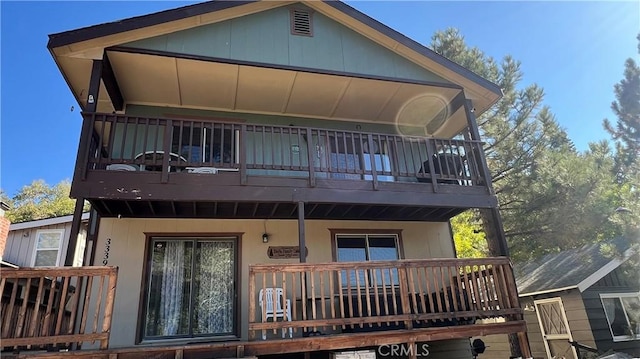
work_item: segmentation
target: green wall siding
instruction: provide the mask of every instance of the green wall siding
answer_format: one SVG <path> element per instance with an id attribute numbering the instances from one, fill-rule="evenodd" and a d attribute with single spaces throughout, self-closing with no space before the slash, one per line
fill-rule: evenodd
<path id="1" fill-rule="evenodd" d="M 294 4 L 213 24 L 206 25 L 169 34 L 128 43 L 123 46 L 152 50 L 245 61 L 310 68 L 386 77 L 391 77 L 445 83 L 449 82 L 327 17 L 317 12 L 313 12 L 313 37 L 290 34 L 290 7 L 302 8 L 304 5 Z"/>
<path id="2" fill-rule="evenodd" d="M 173 115 L 207 117 L 212 118 L 241 119 L 247 123 L 254 124 L 261 124 L 279 126 L 286 126 L 293 125 L 303 127 L 324 128 L 337 130 L 369 132 L 391 134 L 397 134 L 399 133 L 420 136 L 425 136 L 424 127 L 413 127 L 401 126 L 399 131 L 395 125 L 385 124 L 363 123 L 348 121 L 326 120 L 320 119 L 286 116 L 268 115 L 248 113 L 216 111 L 183 108 L 163 107 L 159 107 L 140 105 L 128 105 L 126 108 L 126 114 L 131 116 L 152 117 L 156 117 L 165 118 Z"/>

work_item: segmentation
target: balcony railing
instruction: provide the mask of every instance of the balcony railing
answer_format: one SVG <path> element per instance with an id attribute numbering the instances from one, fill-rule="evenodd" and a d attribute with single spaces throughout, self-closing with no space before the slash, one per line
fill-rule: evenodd
<path id="1" fill-rule="evenodd" d="M 291 126 L 277 126 L 208 121 L 136 117 L 112 114 L 84 113 L 84 126 L 79 155 L 80 175 L 84 179 L 88 170 L 109 169 L 162 172 L 163 180 L 167 181 L 171 172 L 213 173 L 238 171 L 245 184 L 247 175 L 297 177 L 309 178 L 309 185 L 313 187 L 318 179 L 368 180 L 373 182 L 374 189 L 381 182 L 421 182 L 469 186 L 486 185 L 482 161 L 482 143 L 470 140 L 445 139 L 347 131 Z"/>
<path id="2" fill-rule="evenodd" d="M 507 258 L 484 258 L 480 259 L 438 259 L 305 264 L 253 265 L 249 266 L 249 333 L 251 338 L 260 337 L 326 335 L 337 333 L 419 328 L 473 324 L 477 318 L 502 317 L 517 320 L 521 313 L 511 265 Z M 278 293 L 268 297 L 267 292 Z"/>
<path id="3" fill-rule="evenodd" d="M 100 349 L 106 349 L 108 345 L 115 294 L 117 275 L 117 267 L 54 267 L 49 268 L 36 268 L 2 269 L 2 277 L 0 281 L 0 291 L 2 295 L 1 348 L 26 349 L 43 349 L 55 346 L 62 348 L 80 347 L 82 343 L 100 341 Z"/>

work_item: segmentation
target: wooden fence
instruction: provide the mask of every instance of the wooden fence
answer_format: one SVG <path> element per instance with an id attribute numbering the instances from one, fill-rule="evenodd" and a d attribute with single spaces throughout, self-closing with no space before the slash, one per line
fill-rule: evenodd
<path id="1" fill-rule="evenodd" d="M 321 335 L 339 332 L 354 332 L 472 324 L 479 318 L 502 317 L 517 319 L 521 313 L 511 266 L 508 258 L 484 258 L 480 259 L 437 259 L 306 264 L 252 265 L 249 269 L 249 331 L 252 338 L 258 333 L 273 335 Z M 264 302 L 268 288 L 275 288 L 280 295 L 274 295 L 269 306 Z M 271 317 L 271 308 L 283 308 Z"/>
<path id="2" fill-rule="evenodd" d="M 34 268 L 2 269 L 0 283 L 0 291 L 2 295 L 1 336 L 3 348 L 24 349 L 43 349 L 51 347 L 69 348 L 76 343 L 78 349 L 84 342 L 100 341 L 100 349 L 106 349 L 108 345 L 117 279 L 117 267 L 42 267 Z"/>

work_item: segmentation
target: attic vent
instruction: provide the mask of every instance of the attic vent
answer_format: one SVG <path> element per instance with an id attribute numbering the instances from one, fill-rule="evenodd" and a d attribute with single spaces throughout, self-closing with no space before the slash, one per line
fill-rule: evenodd
<path id="1" fill-rule="evenodd" d="M 291 23 L 291 33 L 294 35 L 313 36 L 312 29 L 312 16 L 311 12 L 307 10 L 297 9 L 291 9 L 290 13 Z"/>

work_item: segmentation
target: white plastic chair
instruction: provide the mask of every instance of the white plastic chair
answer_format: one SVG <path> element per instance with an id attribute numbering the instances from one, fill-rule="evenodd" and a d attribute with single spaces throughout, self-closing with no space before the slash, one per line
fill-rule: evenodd
<path id="1" fill-rule="evenodd" d="M 283 288 L 266 288 L 259 291 L 259 303 L 262 315 L 262 322 L 266 322 L 270 318 L 275 321 L 280 318 L 287 321 L 291 321 L 291 306 L 290 299 L 285 299 L 283 295 Z M 266 331 L 262 330 L 262 339 L 266 341 Z M 292 328 L 289 328 L 289 337 L 292 338 Z M 282 337 L 285 338 L 285 327 L 282 330 Z M 275 300 L 273 299 L 275 294 Z M 275 308 L 273 307 L 275 302 Z"/>

